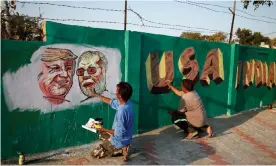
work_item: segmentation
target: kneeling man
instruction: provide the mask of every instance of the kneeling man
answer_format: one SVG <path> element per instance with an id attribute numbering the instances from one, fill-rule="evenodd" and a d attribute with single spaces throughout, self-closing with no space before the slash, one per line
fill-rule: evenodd
<path id="1" fill-rule="evenodd" d="M 111 105 L 112 108 L 116 110 L 116 112 L 112 128 L 112 130 L 101 128 L 97 129 L 98 133 L 108 133 L 111 135 L 110 139 L 106 139 L 100 146 L 104 151 L 108 153 L 108 155 L 112 155 L 116 150 L 118 150 L 122 149 L 123 153 L 123 161 L 127 161 L 129 145 L 131 144 L 133 134 L 134 116 L 133 105 L 131 101 L 129 100 L 132 96 L 133 90 L 130 84 L 125 82 L 119 82 L 121 83 L 117 84 L 116 95 L 117 99 L 110 99 L 106 97 L 99 95 L 96 94 L 94 90 L 91 89 L 91 93 L 99 98 L 106 103 Z"/>

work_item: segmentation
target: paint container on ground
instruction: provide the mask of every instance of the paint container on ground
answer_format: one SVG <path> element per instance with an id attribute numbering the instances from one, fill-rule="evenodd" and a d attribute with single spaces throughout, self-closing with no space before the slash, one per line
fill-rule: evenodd
<path id="1" fill-rule="evenodd" d="M 95 119 L 95 123 L 94 127 L 97 128 L 102 128 L 103 126 L 103 119 L 101 118 L 97 118 Z"/>
<path id="2" fill-rule="evenodd" d="M 23 165 L 25 162 L 25 157 L 23 153 L 19 153 L 19 159 L 18 163 L 19 165 Z"/>

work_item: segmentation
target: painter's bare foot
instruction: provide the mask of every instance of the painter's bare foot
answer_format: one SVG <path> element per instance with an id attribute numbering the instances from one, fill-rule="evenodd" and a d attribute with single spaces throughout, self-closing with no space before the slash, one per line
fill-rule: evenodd
<path id="1" fill-rule="evenodd" d="M 123 153 L 123 157 L 122 158 L 123 162 L 127 162 L 128 161 L 129 153 L 130 145 L 127 146 L 122 148 Z"/>
<path id="2" fill-rule="evenodd" d="M 198 132 L 196 130 L 195 132 L 189 133 L 188 134 L 185 138 L 186 139 L 191 139 L 198 135 Z"/>
<path id="3" fill-rule="evenodd" d="M 214 136 L 215 134 L 213 131 L 211 126 L 208 126 L 207 131 L 208 135 L 206 137 L 210 138 Z"/>

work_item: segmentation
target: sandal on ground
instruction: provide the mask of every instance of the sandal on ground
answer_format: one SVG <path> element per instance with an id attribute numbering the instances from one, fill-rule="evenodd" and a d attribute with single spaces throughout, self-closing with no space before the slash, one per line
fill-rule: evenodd
<path id="1" fill-rule="evenodd" d="M 123 156 L 122 159 L 123 162 L 127 162 L 128 161 L 128 157 L 127 156 Z"/>
<path id="2" fill-rule="evenodd" d="M 126 146 L 128 147 L 123 147 L 127 149 L 124 151 L 123 149 L 123 157 L 122 158 L 123 162 L 127 162 L 128 161 L 129 153 L 130 145 Z"/>
<path id="3" fill-rule="evenodd" d="M 112 157 L 116 157 L 124 155 L 123 154 L 123 153 L 122 149 L 120 149 L 115 151 L 114 151 L 112 155 Z"/>
<path id="4" fill-rule="evenodd" d="M 191 140 L 190 139 L 198 138 L 199 136 L 198 132 L 197 131 L 195 132 L 187 135 L 189 136 L 185 137 L 185 139 Z"/>
<path id="5" fill-rule="evenodd" d="M 215 133 L 213 133 L 211 134 L 206 136 L 206 138 L 211 138 L 215 136 Z"/>

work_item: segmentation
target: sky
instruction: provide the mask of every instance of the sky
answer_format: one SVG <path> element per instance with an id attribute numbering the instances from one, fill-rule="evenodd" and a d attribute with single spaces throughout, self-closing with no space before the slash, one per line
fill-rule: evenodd
<path id="1" fill-rule="evenodd" d="M 127 30 L 136 31 L 173 36 L 180 36 L 182 32 L 186 30 L 193 31 L 200 31 L 205 34 L 211 34 L 213 31 L 202 30 L 197 28 L 203 28 L 230 33 L 232 15 L 208 10 L 194 5 L 190 5 L 186 3 L 180 3 L 173 0 L 141 0 L 139 1 L 129 0 L 128 5 L 132 10 L 138 13 L 142 17 L 151 21 L 173 25 L 177 25 L 188 26 L 189 28 L 161 25 L 155 24 L 144 21 L 142 23 L 140 18 L 132 12 L 128 10 L 127 19 L 128 23 L 133 23 L 139 25 L 127 25 Z M 17 2 L 17 12 L 30 16 L 38 16 L 41 12 L 44 18 L 65 19 L 70 19 L 102 21 L 108 21 L 119 22 L 122 24 L 95 23 L 84 21 L 55 21 L 60 23 L 110 29 L 123 30 L 124 26 L 122 23 L 124 22 L 124 12 L 104 11 L 95 10 L 79 9 L 55 6 L 38 4 L 24 4 Z M 237 9 L 241 10 L 255 16 L 253 17 L 236 10 L 236 16 L 234 24 L 234 33 L 237 28 L 245 28 L 250 29 L 254 32 L 260 32 L 265 35 L 271 37 L 276 37 L 276 3 L 270 7 L 266 6 L 262 6 L 254 11 L 254 7 L 251 3 L 247 10 L 243 8 L 243 3 L 239 0 L 237 0 Z M 47 2 L 55 4 L 78 6 L 93 8 L 103 8 L 124 10 L 124 1 L 121 0 L 113 1 L 104 0 L 100 1 L 91 0 L 89 1 L 27 1 L 30 2 Z M 227 8 L 221 8 L 213 5 L 219 5 L 233 8 L 233 1 L 192 1 L 196 3 L 207 3 L 212 5 L 200 5 L 215 10 L 231 13 Z M 250 18 L 273 22 L 269 23 L 243 18 L 239 16 L 245 16 Z M 164 27 L 176 28 L 178 29 L 170 29 L 147 27 L 146 26 Z M 269 19 L 261 16 L 272 17 Z M 187 0 L 178 0 L 182 2 Z"/>

